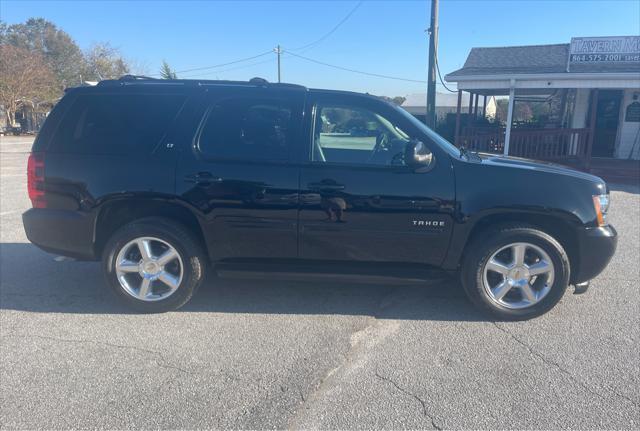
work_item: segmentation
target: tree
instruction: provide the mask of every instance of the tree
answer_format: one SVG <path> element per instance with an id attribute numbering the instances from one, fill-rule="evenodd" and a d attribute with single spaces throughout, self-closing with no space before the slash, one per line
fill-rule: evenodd
<path id="1" fill-rule="evenodd" d="M 84 53 L 70 36 L 51 22 L 41 18 L 30 18 L 24 23 L 8 25 L 0 20 L 0 44 L 11 45 L 31 52 L 40 54 L 56 77 L 56 87 L 59 95 L 65 87 L 80 85 L 86 80 L 98 80 L 119 77 L 130 72 L 132 68 L 131 63 L 120 54 L 119 50 L 106 43 L 96 44 Z"/>
<path id="2" fill-rule="evenodd" d="M 93 80 L 97 81 L 107 79 L 116 79 L 123 75 L 130 73 L 130 67 L 128 63 L 121 54 L 118 49 L 113 47 L 107 43 L 97 43 L 85 52 L 85 68 L 83 73 L 83 77 L 88 80 Z"/>
<path id="3" fill-rule="evenodd" d="M 176 72 L 172 70 L 168 63 L 164 60 L 163 59 L 162 64 L 160 70 L 160 74 L 163 79 L 178 79 Z"/>
<path id="4" fill-rule="evenodd" d="M 84 66 L 84 60 L 82 52 L 73 39 L 65 32 L 52 23 L 42 18 L 30 18 L 24 23 L 9 25 L 0 22 L 0 43 L 10 45 L 40 54 L 56 77 L 57 85 L 60 92 L 66 87 L 80 84 L 82 71 Z"/>
<path id="5" fill-rule="evenodd" d="M 539 118 L 533 114 L 541 111 L 536 111 L 535 106 L 541 104 L 538 102 L 518 101 L 514 103 L 513 122 L 530 122 Z M 496 119 L 502 122 L 506 123 L 508 115 L 508 98 L 496 99 Z"/>
<path id="6" fill-rule="evenodd" d="M 15 125 L 15 114 L 20 107 L 26 104 L 36 110 L 41 103 L 52 102 L 57 98 L 56 78 L 41 54 L 29 50 L 4 43 L 0 43 L 0 92 L 0 104 L 4 105 L 9 126 Z"/>

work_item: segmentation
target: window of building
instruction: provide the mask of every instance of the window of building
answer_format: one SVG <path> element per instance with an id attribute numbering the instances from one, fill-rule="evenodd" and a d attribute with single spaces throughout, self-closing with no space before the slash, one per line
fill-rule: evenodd
<path id="1" fill-rule="evenodd" d="M 184 103 L 185 97 L 180 95 L 136 95 L 81 95 L 75 101 L 61 123 L 53 144 L 53 150 L 65 152 L 101 154 L 144 154 L 152 152 L 157 146 Z"/>
<path id="2" fill-rule="evenodd" d="M 205 155 L 216 158 L 247 160 L 283 161 L 289 159 L 290 151 L 292 144 L 292 108 L 283 101 L 247 98 L 226 99 L 216 104 L 209 113 L 199 139 L 199 150 Z"/>
<path id="3" fill-rule="evenodd" d="M 331 106 L 319 106 L 316 110 L 316 119 L 312 157 L 313 162 L 383 165 L 402 165 L 405 148 L 410 139 L 406 133 L 391 121 L 379 114 L 363 108 L 355 107 Z"/>

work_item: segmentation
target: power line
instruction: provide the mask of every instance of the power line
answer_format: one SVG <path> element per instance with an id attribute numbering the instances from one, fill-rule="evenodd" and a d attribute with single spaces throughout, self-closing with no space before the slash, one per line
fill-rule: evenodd
<path id="1" fill-rule="evenodd" d="M 320 43 L 331 35 L 350 18 L 363 3 L 363 1 L 359 1 L 353 9 L 327 33 L 318 39 L 310 43 L 297 48 L 293 48 L 292 50 L 305 52 L 305 51 Z"/>
<path id="2" fill-rule="evenodd" d="M 208 72 L 200 73 L 184 76 L 184 78 L 193 78 L 197 77 L 214 75 L 220 73 L 247 68 L 262 64 L 271 63 L 275 62 L 277 58 L 270 58 L 270 59 L 252 63 L 248 64 L 225 69 L 212 71 Z"/>
<path id="3" fill-rule="evenodd" d="M 243 62 L 258 58 L 272 53 L 272 51 L 271 50 L 252 56 L 225 63 L 223 63 L 211 66 L 203 67 L 196 68 L 178 71 L 175 73 L 185 73 L 195 71 L 205 70 L 210 69 L 226 66 Z"/>
<path id="4" fill-rule="evenodd" d="M 283 48 L 282 53 L 282 57 L 289 55 L 293 56 L 326 66 L 336 68 L 340 70 L 382 78 L 400 80 L 410 82 L 424 83 L 427 81 L 422 81 L 403 78 L 360 71 L 326 63 L 286 51 Z M 191 78 L 204 77 L 226 72 L 248 68 L 262 64 L 273 63 L 277 60 L 275 57 L 270 59 L 230 68 L 203 73 L 198 73 L 182 77 L 187 78 Z M 447 86 L 438 82 L 437 85 L 445 87 L 447 90 L 452 91 L 446 87 Z"/>
<path id="5" fill-rule="evenodd" d="M 455 93 L 457 93 L 457 91 L 452 90 L 449 88 L 447 86 L 444 82 L 439 68 L 439 64 L 437 56 L 437 52 L 435 58 L 435 63 L 438 76 L 440 80 L 441 84 L 444 88 L 450 92 Z"/>
<path id="6" fill-rule="evenodd" d="M 427 81 L 421 80 L 417 80 L 399 77 L 368 72 L 364 71 L 357 70 L 335 65 L 312 59 L 301 55 L 286 51 L 290 55 L 311 62 L 325 66 L 341 70 L 364 75 L 376 77 L 396 80 L 409 82 L 420 83 L 424 84 Z"/>
<path id="7" fill-rule="evenodd" d="M 228 62 L 210 66 L 187 69 L 174 72 L 177 73 L 185 73 L 204 70 L 212 69 L 239 63 L 247 61 L 261 57 L 272 53 L 272 51 L 270 50 L 265 52 L 252 56 Z M 159 74 L 153 74 L 150 76 L 159 76 Z"/>

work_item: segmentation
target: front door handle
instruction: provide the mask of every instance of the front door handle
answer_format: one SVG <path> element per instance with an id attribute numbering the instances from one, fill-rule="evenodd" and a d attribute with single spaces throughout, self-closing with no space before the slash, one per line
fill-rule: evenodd
<path id="1" fill-rule="evenodd" d="M 341 184 L 329 183 L 320 182 L 316 183 L 309 183 L 307 187 L 311 190 L 320 191 L 335 191 L 344 190 L 345 186 Z"/>
<path id="2" fill-rule="evenodd" d="M 197 185 L 209 185 L 215 183 L 219 183 L 223 181 L 222 177 L 218 177 L 209 172 L 197 172 L 199 173 L 186 175 L 184 179 L 187 182 L 194 183 Z"/>

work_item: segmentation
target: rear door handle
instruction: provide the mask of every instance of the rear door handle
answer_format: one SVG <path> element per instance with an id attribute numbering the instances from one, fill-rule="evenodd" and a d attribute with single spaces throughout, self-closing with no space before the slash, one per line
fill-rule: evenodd
<path id="1" fill-rule="evenodd" d="M 199 172 L 195 174 L 190 174 L 185 176 L 185 181 L 190 183 L 194 183 L 198 185 L 209 185 L 215 183 L 219 183 L 224 180 L 220 177 L 215 176 L 209 172 Z"/>
<path id="2" fill-rule="evenodd" d="M 311 190 L 322 191 L 333 191 L 344 190 L 345 186 L 341 184 L 335 184 L 319 182 L 317 183 L 309 183 L 307 187 Z"/>

